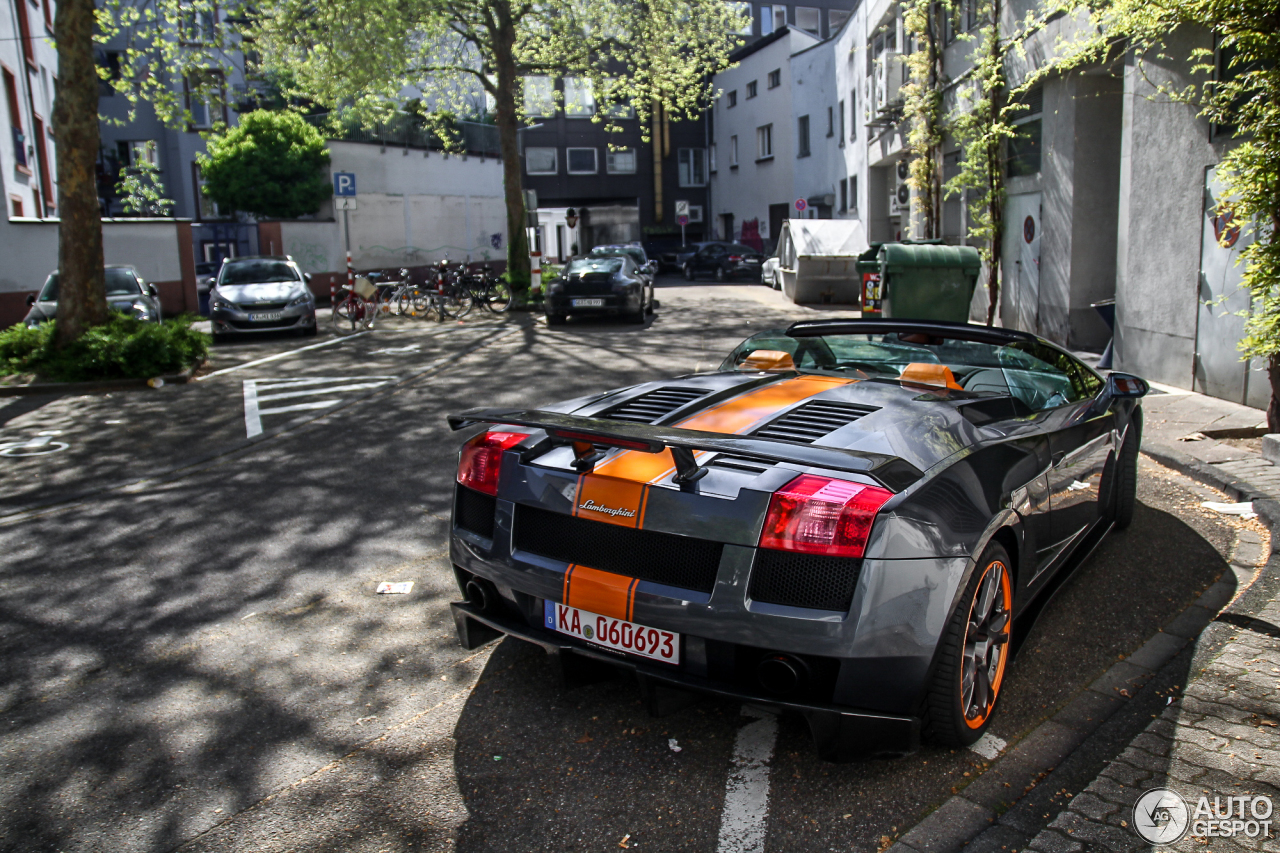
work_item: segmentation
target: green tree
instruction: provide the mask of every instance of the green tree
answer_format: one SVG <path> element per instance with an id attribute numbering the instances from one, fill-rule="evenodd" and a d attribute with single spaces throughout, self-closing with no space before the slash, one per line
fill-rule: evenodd
<path id="1" fill-rule="evenodd" d="M 124 211 L 129 214 L 145 216 L 169 216 L 175 203 L 165 196 L 159 168 L 146 160 L 138 162 L 135 166 L 122 169 L 121 179 L 115 188 L 120 195 Z"/>
<path id="2" fill-rule="evenodd" d="M 288 219 L 315 212 L 332 191 L 325 168 L 331 159 L 322 135 L 299 115 L 291 112 L 254 111 L 241 116 L 238 126 L 209 136 L 207 141 L 208 153 L 196 156 L 206 182 L 205 191 L 210 198 L 226 209 L 243 211 L 259 217 Z"/>
<path id="3" fill-rule="evenodd" d="M 58 67 L 52 128 L 57 152 L 60 294 L 54 344 L 64 350 L 90 328 L 107 322 L 102 235 L 96 171 L 100 142 L 98 105 L 100 85 L 105 82 L 127 98 L 135 115 L 139 107 L 149 103 L 160 119 L 176 127 L 190 120 L 188 103 L 214 103 L 221 99 L 237 40 L 218 23 L 216 0 L 100 0 L 59 0 L 56 17 Z M 94 45 L 110 46 L 119 61 L 110 68 L 97 66 Z"/>
<path id="4" fill-rule="evenodd" d="M 296 84 L 296 94 L 336 110 L 346 108 L 375 119 L 395 111 L 406 89 L 416 90 L 435 115 L 485 113 L 484 99 L 491 99 L 503 163 L 508 238 L 508 269 L 514 290 L 523 297 L 530 280 L 518 129 L 546 109 L 525 109 L 543 100 L 539 90 L 522 91 L 526 76 L 566 76 L 588 81 L 583 88 L 602 108 L 592 118 L 616 124 L 619 108 L 630 106 L 645 129 L 655 111 L 664 111 L 673 119 L 698 117 L 711 99 L 710 76 L 725 67 L 745 21 L 723 0 L 560 0 L 538 3 L 527 0 L 337 0 L 318 4 L 310 0 L 263 0 L 257 7 L 251 34 L 267 68 L 285 69 Z"/>

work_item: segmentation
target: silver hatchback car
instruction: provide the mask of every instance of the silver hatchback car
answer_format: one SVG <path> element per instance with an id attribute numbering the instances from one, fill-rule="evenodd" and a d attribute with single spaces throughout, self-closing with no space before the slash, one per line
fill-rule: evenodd
<path id="1" fill-rule="evenodd" d="M 254 256 L 229 259 L 224 262 L 209 293 L 210 314 L 214 341 L 219 341 L 238 335 L 291 330 L 302 335 L 316 335 L 316 301 L 308 286 L 311 276 L 302 272 L 290 256 Z"/>

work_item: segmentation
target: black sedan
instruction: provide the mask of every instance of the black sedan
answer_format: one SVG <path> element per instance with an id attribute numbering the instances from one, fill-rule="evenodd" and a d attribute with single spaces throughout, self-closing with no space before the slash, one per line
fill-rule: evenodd
<path id="1" fill-rule="evenodd" d="M 643 322 L 645 316 L 654 312 L 653 283 L 640 272 L 635 263 L 629 256 L 586 257 L 575 259 L 562 268 L 559 276 L 548 286 L 545 303 L 547 325 L 563 324 L 569 314 L 621 315 L 630 322 Z"/>
<path id="2" fill-rule="evenodd" d="M 105 268 L 105 293 L 109 308 L 127 313 L 144 322 L 161 322 L 162 310 L 158 291 L 154 284 L 147 283 L 133 266 L 112 265 Z M 28 298 L 29 311 L 23 321 L 29 326 L 34 326 L 56 318 L 59 289 L 59 271 L 50 273 L 39 294 Z"/>
<path id="3" fill-rule="evenodd" d="M 740 244 L 716 242 L 702 245 L 697 251 L 685 261 L 682 268 L 685 278 L 691 281 L 701 274 L 712 274 L 717 281 L 723 282 L 738 278 L 747 278 L 754 281 L 760 280 L 764 256 L 750 247 Z"/>

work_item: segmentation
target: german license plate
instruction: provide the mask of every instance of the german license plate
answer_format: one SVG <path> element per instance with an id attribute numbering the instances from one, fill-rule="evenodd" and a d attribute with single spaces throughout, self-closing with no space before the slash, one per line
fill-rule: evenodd
<path id="1" fill-rule="evenodd" d="M 761 262 L 757 259 L 753 259 L 749 258 L 745 260 L 747 264 L 758 264 Z"/>
<path id="2" fill-rule="evenodd" d="M 545 603 L 545 624 L 549 629 L 585 640 L 603 647 L 667 663 L 678 664 L 680 652 L 680 634 L 653 628 L 614 618 L 603 616 L 548 600 Z"/>
<path id="3" fill-rule="evenodd" d="M 252 321 L 259 322 L 273 321 L 283 319 L 283 312 L 266 312 L 262 313 L 250 313 L 248 318 Z"/>
<path id="4" fill-rule="evenodd" d="M 604 307 L 604 299 L 598 298 L 589 298 L 585 299 L 580 298 L 572 300 L 572 307 Z"/>

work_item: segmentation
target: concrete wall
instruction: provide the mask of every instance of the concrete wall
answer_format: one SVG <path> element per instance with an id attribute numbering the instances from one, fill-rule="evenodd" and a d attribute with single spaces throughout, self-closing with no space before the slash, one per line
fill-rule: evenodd
<path id="1" fill-rule="evenodd" d="M 1225 145 L 1209 141 L 1209 128 L 1192 107 L 1154 96 L 1156 86 L 1167 82 L 1180 90 L 1190 80 L 1190 64 L 1149 56 L 1141 68 L 1130 58 L 1125 67 L 1117 251 L 1117 326 L 1115 342 L 1116 367 L 1151 379 L 1185 388 L 1192 387 L 1196 326 L 1205 168 L 1220 161 Z M 1213 47 L 1207 31 L 1187 29 L 1172 34 L 1167 55 L 1187 56 L 1194 47 Z"/>
<path id="2" fill-rule="evenodd" d="M 198 310 L 190 223 L 179 220 L 124 219 L 103 221 L 104 261 L 108 264 L 126 264 L 134 266 L 147 281 L 158 285 L 165 314 Z M 57 268 L 59 220 L 0 219 L 0 256 L 6 259 L 0 267 L 0 328 L 19 322 L 27 311 L 26 298 L 39 290 L 50 272 Z"/>

